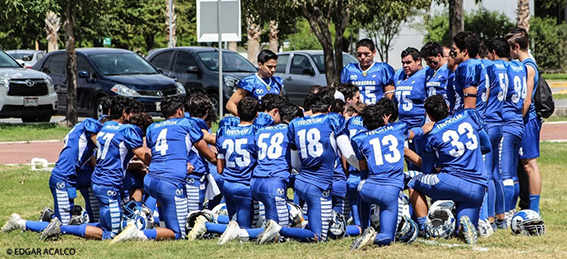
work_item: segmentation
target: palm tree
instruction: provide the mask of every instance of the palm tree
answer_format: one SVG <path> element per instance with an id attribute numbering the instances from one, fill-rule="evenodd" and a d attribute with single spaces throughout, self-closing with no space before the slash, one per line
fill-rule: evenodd
<path id="1" fill-rule="evenodd" d="M 531 17 L 530 13 L 529 4 L 530 0 L 518 0 L 517 18 L 518 22 L 518 26 L 525 29 L 529 32 L 529 21 Z"/>

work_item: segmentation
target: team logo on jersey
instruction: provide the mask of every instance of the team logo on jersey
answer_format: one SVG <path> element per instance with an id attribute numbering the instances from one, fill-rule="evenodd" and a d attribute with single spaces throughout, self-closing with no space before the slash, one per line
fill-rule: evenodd
<path id="1" fill-rule="evenodd" d="M 276 193 L 277 191 L 277 195 L 280 195 L 278 196 L 284 195 L 284 189 L 282 188 L 277 188 Z"/>
<path id="2" fill-rule="evenodd" d="M 322 197 L 327 198 L 329 197 L 331 190 L 327 190 L 323 192 L 322 193 Z"/>
<path id="3" fill-rule="evenodd" d="M 176 193 L 177 196 L 179 196 L 183 194 L 183 189 L 176 189 L 175 193 Z"/>
<path id="4" fill-rule="evenodd" d="M 264 90 L 262 89 L 256 89 L 255 92 L 257 95 L 262 95 L 264 92 Z"/>
<path id="5" fill-rule="evenodd" d="M 350 80 L 357 80 L 357 75 L 353 74 L 351 75 L 350 76 Z"/>
<path id="6" fill-rule="evenodd" d="M 188 185 L 189 184 L 193 184 L 195 180 L 191 178 L 190 178 L 188 179 L 187 180 Z"/>
<path id="7" fill-rule="evenodd" d="M 116 191 L 112 190 L 108 190 L 107 193 L 108 196 L 112 197 L 116 196 Z"/>
<path id="8" fill-rule="evenodd" d="M 65 183 L 63 182 L 57 182 L 56 184 L 56 188 L 59 189 L 64 189 L 65 187 Z"/>
<path id="9" fill-rule="evenodd" d="M 524 154 L 522 147 L 520 147 L 519 151 L 519 155 L 522 156 L 523 156 L 523 152 Z"/>

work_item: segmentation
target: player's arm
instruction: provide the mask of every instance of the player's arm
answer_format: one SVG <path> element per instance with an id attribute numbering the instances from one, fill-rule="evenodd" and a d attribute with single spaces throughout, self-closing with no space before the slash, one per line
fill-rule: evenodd
<path id="1" fill-rule="evenodd" d="M 527 71 L 527 91 L 522 110 L 522 116 L 524 116 L 528 113 L 530 105 L 531 105 L 532 101 L 532 97 L 534 86 L 535 73 L 535 69 L 531 66 L 530 65 L 526 65 Z"/>
<path id="2" fill-rule="evenodd" d="M 90 165 L 94 168 L 96 165 L 96 158 L 94 154 L 89 158 L 89 161 Z"/>
<path id="3" fill-rule="evenodd" d="M 422 166 L 422 158 L 412 150 L 406 147 L 404 147 L 404 157 L 411 162 L 419 166 Z"/>
<path id="4" fill-rule="evenodd" d="M 436 158 L 434 153 L 432 152 L 430 152 L 424 151 L 422 155 L 422 165 L 421 163 L 422 172 L 425 174 L 429 174 L 436 173 L 435 164 L 435 162 Z"/>
<path id="5" fill-rule="evenodd" d="M 368 178 L 368 170 L 369 172 L 368 166 L 366 160 L 359 160 L 359 167 L 361 178 L 361 180 L 364 180 Z"/>
<path id="6" fill-rule="evenodd" d="M 426 123 L 421 127 L 415 127 L 409 130 L 408 133 L 408 140 L 412 140 L 413 138 L 422 136 L 429 133 L 432 129 L 434 124 L 434 122 L 429 121 L 431 122 Z"/>
<path id="7" fill-rule="evenodd" d="M 201 155 L 201 156 L 205 157 L 208 161 L 214 164 L 218 163 L 217 162 L 217 159 L 215 155 L 209 147 L 204 139 L 200 139 L 202 140 L 197 141 L 194 145 Z"/>
<path id="8" fill-rule="evenodd" d="M 222 174 L 226 164 L 225 163 L 225 159 L 219 159 L 215 160 L 217 161 L 217 171 L 219 175 Z"/>
<path id="9" fill-rule="evenodd" d="M 226 105 L 226 110 L 233 114 L 233 115 L 238 116 L 237 108 L 237 104 L 239 103 L 241 99 L 248 95 L 248 91 L 241 88 L 237 88 L 237 90 L 233 93 L 231 97 L 228 101 Z"/>
<path id="10" fill-rule="evenodd" d="M 483 127 L 482 129 L 478 131 L 481 150 L 482 154 L 485 154 L 491 152 L 492 146 L 490 140 L 490 138 L 486 131 L 485 131 Z"/>
<path id="11" fill-rule="evenodd" d="M 466 109 L 469 108 L 474 109 L 476 108 L 477 88 L 476 86 L 469 86 L 463 89 L 464 104 L 464 108 Z"/>
<path id="12" fill-rule="evenodd" d="M 135 148 L 132 151 L 136 157 L 137 157 L 148 167 L 151 161 L 151 150 L 147 147 L 143 146 L 139 146 L 141 147 Z"/>
<path id="13" fill-rule="evenodd" d="M 211 145 L 215 145 L 216 141 L 216 135 L 208 132 L 208 131 L 203 129 L 201 130 L 203 133 L 203 138 L 207 144 Z"/>
<path id="14" fill-rule="evenodd" d="M 349 139 L 348 135 L 344 134 L 342 134 L 337 137 L 336 142 L 339 149 L 342 155 L 350 165 L 351 165 L 357 169 L 360 169 L 359 161 L 356 156 Z"/>
<path id="15" fill-rule="evenodd" d="M 299 171 L 301 167 L 301 162 L 299 156 L 298 150 L 290 149 L 290 153 L 291 163 L 292 168 L 296 170 L 297 171 Z"/>
<path id="16" fill-rule="evenodd" d="M 90 135 L 90 138 L 93 144 L 95 144 L 95 147 L 97 143 L 96 138 L 97 140 L 97 134 L 94 134 L 94 133 Z"/>
<path id="17" fill-rule="evenodd" d="M 384 97 L 389 98 L 387 99 L 392 99 L 394 95 L 395 90 L 395 86 L 393 85 L 389 85 L 384 87 Z"/>

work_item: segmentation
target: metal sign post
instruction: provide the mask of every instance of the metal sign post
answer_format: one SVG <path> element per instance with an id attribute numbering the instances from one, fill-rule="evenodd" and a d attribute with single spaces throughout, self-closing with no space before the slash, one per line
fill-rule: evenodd
<path id="1" fill-rule="evenodd" d="M 219 86 L 219 112 L 222 117 L 224 110 L 224 100 L 223 89 L 224 89 L 222 53 L 223 48 L 222 43 L 224 41 L 241 41 L 241 19 L 240 0 L 197 0 L 197 42 L 218 42 L 218 60 Z"/>

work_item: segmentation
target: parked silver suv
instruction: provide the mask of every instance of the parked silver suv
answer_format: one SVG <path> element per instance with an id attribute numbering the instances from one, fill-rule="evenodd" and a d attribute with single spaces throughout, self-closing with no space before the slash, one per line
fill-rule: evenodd
<path id="1" fill-rule="evenodd" d="M 57 95 L 50 77 L 44 73 L 24 68 L 10 56 L 0 49 L 0 118 L 7 118 L 12 117 L 21 118 L 23 122 L 48 122 L 53 114 L 57 111 Z"/>

